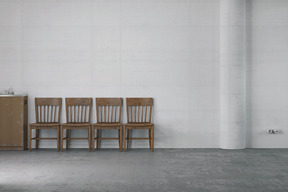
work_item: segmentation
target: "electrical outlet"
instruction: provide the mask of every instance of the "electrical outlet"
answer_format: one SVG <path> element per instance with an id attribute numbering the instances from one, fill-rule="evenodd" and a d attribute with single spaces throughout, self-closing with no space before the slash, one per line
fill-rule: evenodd
<path id="1" fill-rule="evenodd" d="M 275 134 L 281 133 L 280 132 L 280 130 L 276 130 L 278 129 L 274 130 Z"/>
<path id="2" fill-rule="evenodd" d="M 276 134 L 280 133 L 280 130 L 276 129 L 269 129 L 268 128 L 267 133 L 272 134 Z"/>

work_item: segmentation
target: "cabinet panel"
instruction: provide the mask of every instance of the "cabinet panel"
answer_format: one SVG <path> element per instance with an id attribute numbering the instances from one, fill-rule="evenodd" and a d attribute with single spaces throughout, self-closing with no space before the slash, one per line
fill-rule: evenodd
<path id="1" fill-rule="evenodd" d="M 19 96 L 20 97 L 14 96 L 6 97 L 0 97 L 0 149 L 5 150 L 11 150 L 15 149 L 16 150 L 23 149 L 27 148 L 27 97 Z"/>

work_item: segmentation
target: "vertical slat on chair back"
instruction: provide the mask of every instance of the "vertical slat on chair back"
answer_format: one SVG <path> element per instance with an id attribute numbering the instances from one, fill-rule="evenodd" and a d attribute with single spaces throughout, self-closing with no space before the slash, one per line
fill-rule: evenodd
<path id="1" fill-rule="evenodd" d="M 62 103 L 62 98 L 35 98 L 35 106 L 36 122 L 39 123 L 58 123 L 60 122 Z"/>
<path id="2" fill-rule="evenodd" d="M 120 123 L 121 121 L 121 117 L 122 105 L 123 99 L 121 98 L 96 98 L 96 108 L 97 122 L 100 123 Z"/>
<path id="3" fill-rule="evenodd" d="M 127 121 L 129 123 L 151 123 L 151 119 L 152 109 L 153 99 L 151 98 L 126 98 L 126 103 Z"/>
<path id="4" fill-rule="evenodd" d="M 92 98 L 65 98 L 66 108 L 66 119 L 67 123 L 90 123 L 91 113 L 92 102 Z"/>

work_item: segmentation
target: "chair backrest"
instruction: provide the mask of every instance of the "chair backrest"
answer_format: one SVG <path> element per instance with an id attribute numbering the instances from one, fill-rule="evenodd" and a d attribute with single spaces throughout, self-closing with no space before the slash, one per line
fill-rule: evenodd
<path id="1" fill-rule="evenodd" d="M 66 108 L 66 122 L 69 123 L 90 123 L 91 113 L 92 102 L 92 98 L 65 98 Z"/>
<path id="2" fill-rule="evenodd" d="M 96 107 L 97 123 L 120 123 L 121 121 L 121 115 L 123 99 L 121 98 L 96 98 Z"/>
<path id="3" fill-rule="evenodd" d="M 152 108 L 153 100 L 152 98 L 126 98 L 126 104 L 127 118 L 127 122 L 130 123 L 151 123 Z"/>
<path id="4" fill-rule="evenodd" d="M 60 122 L 62 103 L 62 98 L 35 98 L 35 108 L 36 122 L 39 123 L 58 123 Z"/>

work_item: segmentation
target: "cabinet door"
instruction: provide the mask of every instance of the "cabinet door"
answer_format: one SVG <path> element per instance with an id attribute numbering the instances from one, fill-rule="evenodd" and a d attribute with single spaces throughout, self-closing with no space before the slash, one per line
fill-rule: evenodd
<path id="1" fill-rule="evenodd" d="M 24 121 L 23 108 L 24 102 L 23 97 L 4 97 L 0 98 L 0 147 L 18 147 L 23 146 L 23 119 Z"/>

